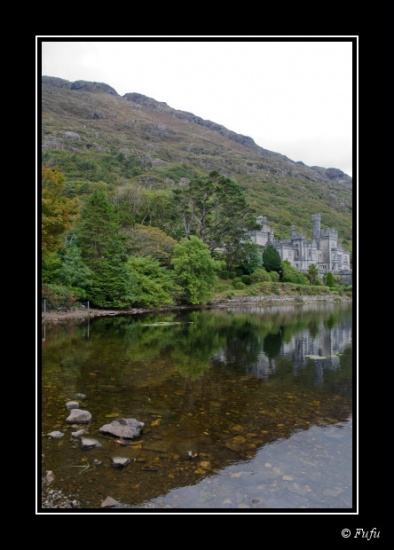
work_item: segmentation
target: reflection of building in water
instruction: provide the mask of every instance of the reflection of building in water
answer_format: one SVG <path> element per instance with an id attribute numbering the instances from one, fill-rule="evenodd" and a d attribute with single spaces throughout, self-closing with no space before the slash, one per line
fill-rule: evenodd
<path id="1" fill-rule="evenodd" d="M 224 349 L 213 358 L 214 364 L 237 365 L 242 364 L 243 372 L 261 379 L 267 379 L 275 373 L 276 365 L 275 359 L 280 356 L 291 360 L 293 373 L 295 375 L 312 361 L 315 367 L 315 384 L 319 386 L 323 381 L 324 369 L 336 370 L 340 363 L 340 356 L 352 342 L 352 319 L 347 319 L 340 324 L 329 328 L 326 323 L 321 322 L 312 335 L 310 329 L 305 329 L 297 333 L 287 342 L 283 342 L 283 335 L 281 331 L 274 334 L 269 334 L 264 337 L 258 337 L 255 343 L 259 351 L 252 358 L 239 349 L 239 356 L 235 350 Z M 270 338 L 270 346 L 266 345 Z"/>
<path id="2" fill-rule="evenodd" d="M 341 354 L 347 346 L 351 343 L 352 335 L 352 328 L 351 321 L 340 326 L 336 325 L 331 329 L 322 323 L 318 330 L 318 334 L 313 337 L 309 330 L 304 330 L 293 337 L 289 343 L 283 343 L 282 355 L 292 358 L 293 371 L 297 371 L 297 369 L 305 367 L 309 356 L 318 356 L 322 358 L 325 368 L 336 369 L 339 365 L 340 357 L 336 354 Z"/>
<path id="3" fill-rule="evenodd" d="M 323 381 L 323 375 L 324 369 L 334 370 L 338 368 L 340 363 L 340 358 L 338 354 L 342 354 L 352 341 L 352 319 L 330 328 L 326 324 L 321 323 L 315 336 L 313 336 L 309 330 L 304 330 L 293 337 L 289 343 L 283 343 L 282 355 L 291 359 L 292 363 L 293 373 L 296 374 L 301 369 L 307 366 L 309 361 L 313 361 L 315 368 L 315 384 L 320 385 Z"/>

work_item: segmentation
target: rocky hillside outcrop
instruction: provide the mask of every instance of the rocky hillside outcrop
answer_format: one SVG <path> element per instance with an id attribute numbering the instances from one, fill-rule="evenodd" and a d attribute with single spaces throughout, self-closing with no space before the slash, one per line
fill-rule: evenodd
<path id="1" fill-rule="evenodd" d="M 352 179 L 335 167 L 325 168 L 305 165 L 302 159 L 295 161 L 277 152 L 270 151 L 257 145 L 252 137 L 239 134 L 213 121 L 203 119 L 195 114 L 179 110 L 163 102 L 133 91 L 121 96 L 107 83 L 81 81 L 72 82 L 51 76 L 43 76 L 41 109 L 42 119 L 42 161 L 49 166 L 58 165 L 70 182 L 102 182 L 112 188 L 136 185 L 152 189 L 167 189 L 172 185 L 178 185 L 182 179 L 215 170 L 238 181 L 250 198 L 255 211 L 267 216 L 279 236 L 286 237 L 292 223 L 309 236 L 311 214 L 321 213 L 323 226 L 337 228 L 350 245 L 352 238 Z"/>

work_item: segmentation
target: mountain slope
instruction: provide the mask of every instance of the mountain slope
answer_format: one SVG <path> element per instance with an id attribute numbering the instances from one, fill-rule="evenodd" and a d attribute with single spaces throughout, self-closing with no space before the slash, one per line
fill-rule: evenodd
<path id="1" fill-rule="evenodd" d="M 215 170 L 237 180 L 244 190 L 257 214 L 266 215 L 278 238 L 287 238 L 290 233 L 290 226 L 294 224 L 310 238 L 311 232 L 311 214 L 320 213 L 322 217 L 322 227 L 335 227 L 346 247 L 351 247 L 352 235 L 352 179 L 336 168 L 309 167 L 300 162 L 295 162 L 282 155 L 257 146 L 251 137 L 240 135 L 214 122 L 203 119 L 191 113 L 177 110 L 164 103 L 137 93 L 129 93 L 121 96 L 107 84 L 81 81 L 73 82 L 45 75 L 42 79 L 42 163 L 49 166 L 56 164 L 64 172 L 69 183 L 86 184 L 104 182 L 109 190 L 116 191 L 138 184 L 150 189 L 168 189 L 178 185 L 181 178 L 189 178 Z"/>

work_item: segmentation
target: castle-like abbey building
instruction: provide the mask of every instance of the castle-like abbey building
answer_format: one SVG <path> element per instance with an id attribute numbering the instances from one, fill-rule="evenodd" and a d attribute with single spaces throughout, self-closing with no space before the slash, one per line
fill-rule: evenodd
<path id="1" fill-rule="evenodd" d="M 301 272 L 307 272 L 311 264 L 315 264 L 318 268 L 320 273 L 330 272 L 336 275 L 340 275 L 347 279 L 351 277 L 350 256 L 350 252 L 342 247 L 338 239 L 338 232 L 334 229 L 321 229 L 321 218 L 318 213 L 312 216 L 312 242 L 307 241 L 303 233 L 298 233 L 295 226 L 291 226 L 291 238 L 287 240 L 275 240 L 273 229 L 267 225 L 267 220 L 265 216 L 258 216 L 257 223 L 261 225 L 261 229 L 249 233 L 251 240 L 257 244 L 263 247 L 270 244 L 274 246 L 278 251 L 282 261 L 288 260 L 291 265 Z"/>

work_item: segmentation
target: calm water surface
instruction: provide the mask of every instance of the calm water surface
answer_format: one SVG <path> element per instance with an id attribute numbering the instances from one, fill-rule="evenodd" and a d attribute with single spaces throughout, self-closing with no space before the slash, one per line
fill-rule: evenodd
<path id="1" fill-rule="evenodd" d="M 345 304 L 305 304 L 168 313 L 164 314 L 97 318 L 82 323 L 43 327 L 41 366 L 39 377 L 42 422 L 41 457 L 42 477 L 50 469 L 55 478 L 51 485 L 78 501 L 81 509 L 101 509 L 102 503 L 109 495 L 125 508 L 216 509 L 352 509 L 352 307 Z M 101 434 L 99 428 L 117 418 L 134 418 L 145 423 L 141 436 L 131 441 L 124 441 Z M 93 415 L 89 425 L 71 426 L 65 421 L 69 414 L 65 403 L 75 400 Z M 84 436 L 96 439 L 102 446 L 85 451 L 70 433 L 82 428 L 86 430 Z M 113 468 L 111 458 L 120 456 L 131 460 L 122 470 Z M 55 430 L 65 433 L 60 439 L 49 438 L 46 434 Z"/>

